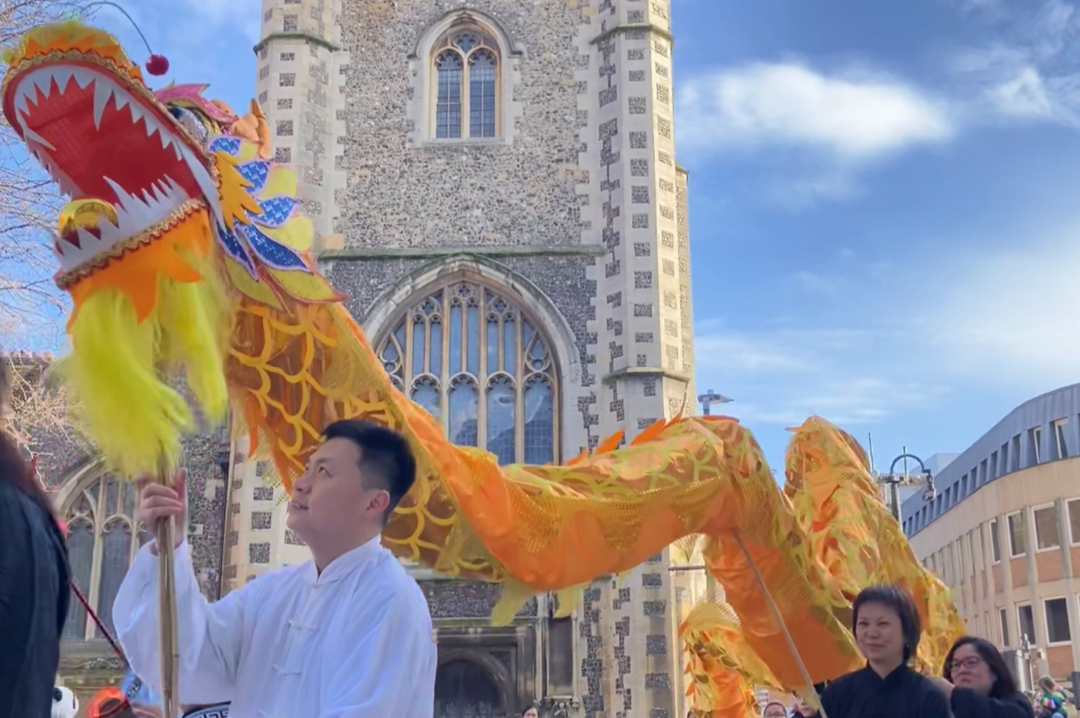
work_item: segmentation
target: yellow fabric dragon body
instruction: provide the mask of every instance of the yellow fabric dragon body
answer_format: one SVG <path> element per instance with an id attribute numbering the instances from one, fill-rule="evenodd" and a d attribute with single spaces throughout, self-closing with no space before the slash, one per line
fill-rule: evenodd
<path id="1" fill-rule="evenodd" d="M 674 542 L 698 535 L 709 572 L 723 588 L 727 604 L 696 608 L 683 624 L 698 715 L 744 717 L 752 707 L 751 684 L 809 692 L 809 687 L 766 600 L 758 575 L 778 608 L 814 683 L 831 679 L 861 664 L 848 622 L 850 600 L 861 587 L 876 582 L 901 583 L 915 595 L 928 633 L 918 656 L 926 667 L 937 667 L 962 626 L 943 586 L 920 566 L 877 493 L 861 451 L 850 437 L 823 421 L 811 418 L 795 435 L 788 459 L 788 486 L 781 492 L 750 433 L 730 418 L 678 418 L 653 425 L 622 449 L 619 435 L 593 453 L 559 466 L 499 465 L 487 451 L 451 445 L 434 419 L 395 390 L 361 331 L 308 254 L 315 231 L 299 200 L 295 173 L 270 161 L 267 124 L 255 102 L 245 116 L 203 96 L 204 86 L 182 85 L 151 91 L 113 36 L 77 22 L 36 27 L 5 53 L 4 114 L 68 198 L 54 243 L 61 269 L 56 280 L 73 298 L 65 376 L 82 403 L 91 434 L 115 469 L 133 477 L 175 460 L 179 436 L 193 426 L 192 411 L 161 375 L 163 367 L 181 369 L 205 419 L 221 421 L 230 405 L 242 416 L 255 450 L 272 459 L 288 490 L 329 421 L 360 416 L 395 427 L 408 438 L 418 458 L 419 480 L 385 527 L 384 542 L 395 554 L 450 575 L 506 584 L 495 620 L 508 620 L 528 595 L 559 590 L 563 608 L 573 608 L 573 592 L 600 576 L 628 571 Z"/>

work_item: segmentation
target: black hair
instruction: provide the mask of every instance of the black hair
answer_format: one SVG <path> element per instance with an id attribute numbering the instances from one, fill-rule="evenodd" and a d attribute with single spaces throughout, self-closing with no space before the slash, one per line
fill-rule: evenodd
<path id="1" fill-rule="evenodd" d="M 904 641 L 903 652 L 903 659 L 906 664 L 916 652 L 921 636 L 921 621 L 915 605 L 910 595 L 904 590 L 898 587 L 886 585 L 875 585 L 865 589 L 858 594 L 852 605 L 852 632 L 856 633 L 860 609 L 867 604 L 879 604 L 891 609 L 899 616 Z"/>
<path id="2" fill-rule="evenodd" d="M 945 659 L 943 669 L 943 677 L 952 683 L 952 664 L 955 652 L 964 645 L 971 645 L 990 669 L 995 679 L 989 695 L 992 699 L 1009 699 L 1019 691 L 1014 678 L 998 649 L 990 642 L 980 637 L 965 635 L 956 641 L 950 649 Z"/>
<path id="3" fill-rule="evenodd" d="M 524 716 L 529 710 L 535 709 L 539 714 L 540 706 L 536 701 L 529 701 L 520 709 L 519 714 L 520 716 Z"/>
<path id="4" fill-rule="evenodd" d="M 389 494 L 390 500 L 384 519 L 388 517 L 415 483 L 416 475 L 416 462 L 407 440 L 399 433 L 394 430 L 366 420 L 351 419 L 333 422 L 324 429 L 323 438 L 327 440 L 338 438 L 349 440 L 358 447 L 360 455 L 358 464 L 365 481 L 374 477 Z"/>

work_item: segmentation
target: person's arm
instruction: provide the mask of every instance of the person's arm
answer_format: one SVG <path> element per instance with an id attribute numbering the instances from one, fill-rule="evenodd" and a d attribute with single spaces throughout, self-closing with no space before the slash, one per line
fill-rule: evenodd
<path id="1" fill-rule="evenodd" d="M 32 630 L 33 594 L 25 589 L 34 582 L 33 545 L 29 538 L 29 529 L 15 489 L 0 482 L 0 644 L 4 649 L 0 656 L 0 717 L 7 718 L 20 715 L 27 708 L 19 702 L 20 682 L 25 680 L 23 671 Z"/>
<path id="2" fill-rule="evenodd" d="M 950 709 L 950 698 L 940 689 L 927 679 L 924 685 L 924 693 L 922 709 L 920 713 L 920 718 L 950 718 L 951 714 Z"/>
<path id="3" fill-rule="evenodd" d="M 188 545 L 185 541 L 175 551 L 175 568 L 180 697 L 181 703 L 210 704 L 232 700 L 236 675 L 245 628 L 245 611 L 250 609 L 251 591 L 255 584 L 230 593 L 221 600 L 211 604 L 202 596 L 193 571 Z M 140 550 L 123 581 L 114 603 L 113 614 L 117 636 L 136 674 L 157 693 L 161 691 L 159 629 L 158 558 L 152 551 L 152 541 Z"/>
<path id="4" fill-rule="evenodd" d="M 955 718 L 1034 718 L 1034 712 L 1030 702 L 1021 694 L 1010 698 L 1001 700 L 978 695 L 973 690 L 962 688 L 954 688 L 950 700 L 951 707 Z"/>
<path id="5" fill-rule="evenodd" d="M 398 596 L 388 595 L 369 602 L 368 606 L 358 611 L 348 631 L 344 655 L 337 657 L 338 668 L 329 679 L 323 697 L 323 708 L 316 718 L 370 718 L 376 716 L 407 716 L 411 718 L 432 718 L 434 707 L 434 686 L 437 667 L 437 650 L 432 633 L 429 613 L 424 602 L 405 600 Z"/>

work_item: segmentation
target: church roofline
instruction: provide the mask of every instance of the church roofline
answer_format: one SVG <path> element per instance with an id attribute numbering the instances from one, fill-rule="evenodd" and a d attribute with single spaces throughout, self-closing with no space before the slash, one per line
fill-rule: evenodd
<path id="1" fill-rule="evenodd" d="M 365 249 L 357 248 L 326 250 L 317 257 L 321 261 L 381 261 L 407 258 L 414 259 L 439 259 L 453 256 L 470 255 L 489 258 L 543 256 L 582 256 L 587 257 L 602 256 L 607 252 L 601 245 L 571 245 L 561 246 L 539 245 L 513 246 L 406 248 L 389 248 Z"/>

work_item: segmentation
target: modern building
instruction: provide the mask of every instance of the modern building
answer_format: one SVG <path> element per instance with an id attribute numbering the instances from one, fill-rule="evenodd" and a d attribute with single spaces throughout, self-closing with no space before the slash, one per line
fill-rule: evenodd
<path id="1" fill-rule="evenodd" d="M 363 0 L 263 0 L 262 39 L 255 48 L 256 95 L 269 121 L 277 161 L 295 167 L 302 196 L 319 232 L 314 250 L 400 388 L 439 417 L 454 441 L 486 448 L 505 462 L 565 461 L 623 428 L 628 440 L 655 421 L 694 406 L 694 359 L 687 209 L 687 174 L 675 163 L 670 0 Z M 677 602 L 665 551 L 620 582 L 604 576 L 585 591 L 584 604 L 571 619 L 556 619 L 548 596 L 530 603 L 511 627 L 493 629 L 488 621 L 499 587 L 437 578 L 418 569 L 437 627 L 440 655 L 437 715 L 504 716 L 534 697 L 554 716 L 684 716 L 677 614 L 694 593 L 684 586 Z M 262 483 L 265 466 L 244 460 L 246 447 L 223 434 L 193 438 L 189 448 L 193 555 L 204 592 L 214 599 L 267 571 L 306 559 L 306 549 L 284 527 L 280 492 Z M 142 537 L 131 520 L 133 496 L 88 455 L 62 465 L 54 478 L 60 511 L 72 522 L 73 566 L 93 605 L 105 612 Z M 93 627 L 78 618 L 71 626 L 65 669 L 98 681 L 114 668 Z"/>
<path id="2" fill-rule="evenodd" d="M 1019 649 L 1024 635 L 1037 650 L 1037 670 L 1061 679 L 1080 669 L 1080 489 L 1080 383 L 1034 398 L 1014 410 L 933 478 L 937 496 L 925 502 L 921 493 L 909 497 L 902 505 L 902 525 L 919 559 L 952 589 L 954 600 L 971 631 L 1006 649 Z"/>

